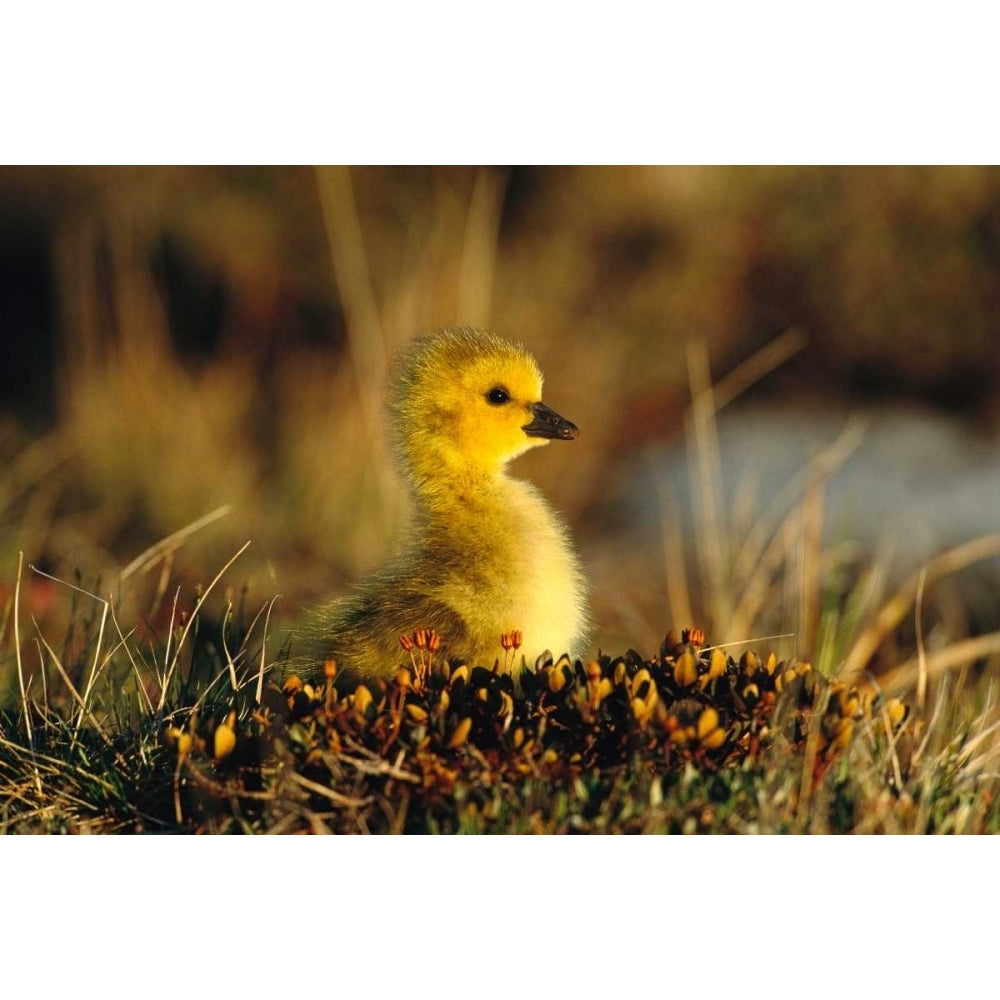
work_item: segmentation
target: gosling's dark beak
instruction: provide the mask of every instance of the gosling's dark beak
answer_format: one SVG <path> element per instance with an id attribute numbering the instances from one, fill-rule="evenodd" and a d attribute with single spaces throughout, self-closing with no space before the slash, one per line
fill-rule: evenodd
<path id="1" fill-rule="evenodd" d="M 566 440 L 575 439 L 579 434 L 578 428 L 571 422 L 558 414 L 542 402 L 532 404 L 531 408 L 533 420 L 522 428 L 528 436 Z"/>

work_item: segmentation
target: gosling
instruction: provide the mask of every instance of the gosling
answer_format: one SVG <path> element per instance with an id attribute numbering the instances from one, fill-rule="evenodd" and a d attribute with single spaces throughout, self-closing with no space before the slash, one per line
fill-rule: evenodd
<path id="1" fill-rule="evenodd" d="M 577 437 L 579 428 L 541 402 L 543 377 L 533 356 L 524 346 L 476 328 L 454 328 L 417 339 L 397 361 L 391 385 L 389 412 L 397 458 L 410 489 L 413 513 L 408 535 L 397 557 L 349 596 L 330 605 L 317 618 L 322 654 L 361 680 L 393 675 L 403 658 L 400 637 L 419 629 L 435 629 L 443 642 L 438 656 L 491 667 L 501 658 L 501 634 L 519 631 L 522 644 L 509 666 L 516 676 L 524 657 L 531 664 L 542 653 L 582 655 L 588 629 L 585 581 L 563 522 L 532 485 L 507 476 L 507 462 L 531 448 Z"/>

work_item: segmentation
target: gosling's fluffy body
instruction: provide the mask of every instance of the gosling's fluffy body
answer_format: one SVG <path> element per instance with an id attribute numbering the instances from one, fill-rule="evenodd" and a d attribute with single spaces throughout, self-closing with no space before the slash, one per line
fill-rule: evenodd
<path id="1" fill-rule="evenodd" d="M 554 437 L 576 437 L 576 428 L 541 404 L 542 376 L 534 359 L 525 347 L 480 330 L 461 328 L 418 339 L 398 360 L 393 377 L 389 409 L 398 459 L 411 491 L 414 511 L 409 535 L 399 555 L 351 596 L 334 603 L 321 616 L 322 652 L 362 679 L 391 674 L 403 658 L 399 637 L 418 628 L 435 628 L 442 637 L 441 655 L 489 666 L 501 655 L 500 634 L 519 629 L 524 641 L 512 669 L 518 670 L 522 654 L 531 662 L 543 651 L 581 655 L 588 630 L 585 580 L 563 523 L 532 486 L 507 476 L 505 466 L 511 458 Z M 500 403 L 499 389 L 509 398 Z"/>

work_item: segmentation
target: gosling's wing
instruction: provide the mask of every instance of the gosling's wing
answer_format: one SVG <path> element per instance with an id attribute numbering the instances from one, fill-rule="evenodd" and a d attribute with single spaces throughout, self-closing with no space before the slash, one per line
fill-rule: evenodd
<path id="1" fill-rule="evenodd" d="M 324 646 L 323 658 L 332 657 L 348 670 L 353 670 L 364 676 L 390 675 L 405 658 L 400 643 L 400 635 L 409 635 L 417 629 L 435 629 L 442 638 L 442 653 L 447 656 L 461 656 L 468 643 L 468 630 L 462 618 L 449 606 L 416 590 L 397 583 L 394 587 L 366 590 L 331 606 L 319 615 L 319 628 Z"/>

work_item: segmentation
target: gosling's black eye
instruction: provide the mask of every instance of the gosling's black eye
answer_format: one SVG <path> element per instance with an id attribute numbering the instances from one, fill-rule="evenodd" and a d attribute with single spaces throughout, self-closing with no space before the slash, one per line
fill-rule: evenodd
<path id="1" fill-rule="evenodd" d="M 505 404 L 510 401 L 510 395 L 508 391 L 500 385 L 493 388 L 486 393 L 486 399 L 492 406 L 500 406 Z"/>

